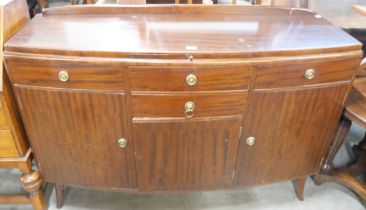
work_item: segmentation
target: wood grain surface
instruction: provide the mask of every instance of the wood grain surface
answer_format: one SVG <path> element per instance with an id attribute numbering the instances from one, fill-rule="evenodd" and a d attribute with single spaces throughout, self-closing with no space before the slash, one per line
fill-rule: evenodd
<path id="1" fill-rule="evenodd" d="M 7 67 L 12 69 L 10 77 L 18 83 L 16 84 L 56 88 L 84 89 L 93 90 L 108 90 L 123 91 L 124 87 L 124 83 L 122 71 L 122 67 L 120 63 L 106 62 L 86 62 L 71 60 L 66 61 L 64 60 L 53 60 L 41 59 L 37 60 L 24 58 L 20 59 L 15 59 L 11 57 L 7 59 Z M 69 75 L 69 80 L 65 82 L 61 81 L 58 75 L 60 71 L 66 71 Z"/>
<path id="2" fill-rule="evenodd" d="M 58 183 L 81 186 L 86 186 L 98 188 L 127 188 L 131 186 L 129 152 L 129 147 L 125 148 L 120 148 L 117 143 L 118 139 L 126 137 L 125 100 L 123 94 L 75 92 L 46 90 L 34 88 L 17 87 L 16 91 L 21 98 L 20 104 L 27 133 L 29 137 L 32 148 L 39 163 L 40 169 L 45 180 Z"/>
<path id="3" fill-rule="evenodd" d="M 292 63 L 291 62 L 275 64 L 269 64 L 261 65 L 257 66 L 257 74 L 256 78 L 255 89 L 282 88 L 286 87 L 307 86 L 335 82 L 347 81 L 351 81 L 353 77 L 355 69 L 359 66 L 359 60 L 352 58 L 349 59 L 341 58 L 338 60 L 331 58 L 329 59 L 324 59 L 320 61 L 304 60 L 300 62 L 296 62 Z M 314 78 L 310 79 L 306 79 L 305 74 L 308 69 L 312 69 L 316 72 Z"/>
<path id="4" fill-rule="evenodd" d="M 351 89 L 352 81 L 362 55 L 360 43 L 315 13 L 306 10 L 264 7 L 222 6 L 113 6 L 109 5 L 51 9 L 38 16 L 10 41 L 6 44 L 5 61 L 14 88 L 28 135 L 46 181 L 58 184 L 94 188 L 142 191 L 169 191 L 210 190 L 239 185 L 247 186 L 298 179 L 297 193 L 301 199 L 304 177 L 318 172 L 332 142 L 347 94 Z M 59 82 L 57 72 L 65 68 L 71 76 L 68 82 Z M 194 115 L 190 118 L 185 115 L 187 101 L 195 104 Z M 196 74 L 197 83 L 188 87 L 185 80 L 188 74 Z M 312 80 L 305 79 L 305 70 L 312 68 L 317 72 Z M 126 138 L 128 147 L 122 148 L 117 144 L 118 138 Z"/>
<path id="5" fill-rule="evenodd" d="M 133 125 L 137 168 L 138 174 L 138 185 L 141 191 L 149 191 L 156 190 L 161 191 L 184 190 L 206 190 L 232 186 L 233 175 L 236 162 L 236 156 L 242 123 L 242 117 L 235 118 L 227 118 L 211 120 L 175 121 L 147 122 L 135 122 Z"/>
<path id="6" fill-rule="evenodd" d="M 144 66 L 130 67 L 130 82 L 132 91 L 206 91 L 229 90 L 243 90 L 248 89 L 249 83 L 249 75 L 250 65 L 224 65 L 222 66 L 204 66 L 200 67 L 194 66 L 184 66 L 186 67 L 178 66 L 171 67 L 161 66 Z M 196 76 L 197 80 L 196 84 L 191 86 L 187 84 L 186 77 L 191 74 Z M 230 80 L 230 83 L 226 82 Z"/>
<path id="7" fill-rule="evenodd" d="M 167 95 L 132 95 L 132 106 L 133 116 L 142 118 L 151 117 L 185 117 L 185 103 L 190 101 L 195 103 L 194 117 L 226 116 L 229 115 L 241 115 L 244 113 L 245 109 L 247 94 L 243 93 L 234 93 L 218 94 L 184 94 L 175 95 L 171 94 Z"/>
<path id="8" fill-rule="evenodd" d="M 292 55 L 347 51 L 362 49 L 360 43 L 352 37 L 320 16 L 310 11 L 301 9 L 260 7 L 233 5 L 216 5 L 212 6 L 198 5 L 136 5 L 132 6 L 111 5 L 107 6 L 80 6 L 50 9 L 37 16 L 4 46 L 6 51 L 40 54 L 51 54 L 83 56 L 86 54 L 101 57 L 120 57 L 134 58 L 144 55 L 151 58 L 157 55 L 163 55 L 167 58 L 177 56 L 181 59 L 187 58 L 187 54 L 210 58 L 219 57 L 262 57 L 272 55 Z"/>
<path id="9" fill-rule="evenodd" d="M 322 160 L 325 156 L 333 139 L 342 111 L 345 98 L 350 89 L 351 85 L 344 85 L 331 87 L 273 92 L 269 91 L 265 92 L 254 93 L 251 98 L 244 135 L 244 141 L 240 141 L 240 146 L 238 158 L 238 183 L 244 185 L 250 185 L 263 184 L 302 177 L 306 175 L 317 173 L 320 169 Z M 256 143 L 252 146 L 246 145 L 245 139 L 250 136 L 256 137 Z"/>

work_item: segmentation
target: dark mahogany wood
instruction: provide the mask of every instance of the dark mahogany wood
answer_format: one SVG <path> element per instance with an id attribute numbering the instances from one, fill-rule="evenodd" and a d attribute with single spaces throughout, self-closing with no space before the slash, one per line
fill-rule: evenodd
<path id="1" fill-rule="evenodd" d="M 122 69 L 121 63 L 107 62 L 87 62 L 71 60 L 66 61 L 64 60 L 37 59 L 37 60 L 26 58 L 16 59 L 9 58 L 7 64 L 10 68 L 15 67 L 10 76 L 14 78 L 17 82 L 17 84 L 55 88 L 69 88 L 76 89 L 99 90 L 109 90 L 122 91 L 124 88 Z M 58 77 L 58 73 L 66 69 L 70 77 L 67 82 L 60 81 Z M 35 80 L 34 75 L 38 75 Z"/>
<path id="2" fill-rule="evenodd" d="M 204 57 L 235 57 L 239 58 L 248 57 L 264 57 L 270 55 L 295 55 L 356 50 L 361 49 L 361 44 L 356 40 L 311 11 L 300 9 L 222 5 L 209 6 L 205 5 L 138 5 L 130 6 L 112 5 L 99 7 L 93 6 L 80 6 L 46 9 L 42 15 L 36 16 L 29 24 L 5 45 L 5 50 L 15 52 L 51 54 L 83 56 L 87 51 L 89 56 L 116 57 L 155 57 L 157 53 L 167 57 L 177 57 L 183 59 L 189 54 L 194 54 L 195 58 Z M 119 22 L 113 17 L 117 17 L 124 22 Z M 101 17 L 108 14 L 109 18 Z"/>
<path id="3" fill-rule="evenodd" d="M 294 184 L 295 186 L 295 190 L 296 196 L 297 196 L 299 200 L 303 201 L 304 199 L 304 190 L 307 177 L 303 177 L 303 178 L 296 179 Z"/>
<path id="4" fill-rule="evenodd" d="M 138 185 L 140 189 L 145 191 L 162 190 L 202 190 L 215 189 L 225 187 L 229 187 L 233 185 L 234 173 L 239 140 L 242 128 L 242 117 L 230 117 L 221 119 L 203 120 L 151 121 L 134 121 L 133 125 L 137 168 L 138 174 Z"/>
<path id="5" fill-rule="evenodd" d="M 286 180 L 316 173 L 320 170 L 321 165 L 326 153 L 329 148 L 333 135 L 337 127 L 339 117 L 343 108 L 342 104 L 344 99 L 350 88 L 350 85 L 339 86 L 274 92 L 270 91 L 258 92 L 254 92 L 249 105 L 248 121 L 245 127 L 244 136 L 253 136 L 257 139 L 253 147 L 246 144 L 245 139 L 240 144 L 238 159 L 239 169 L 238 180 L 239 184 L 250 185 L 270 183 L 280 180 Z M 335 103 L 328 103 L 332 101 Z"/>
<path id="6" fill-rule="evenodd" d="M 302 200 L 306 177 L 319 172 L 336 131 L 337 125 L 359 61 L 362 54 L 359 42 L 314 13 L 306 10 L 264 7 L 222 6 L 162 6 L 78 6 L 71 8 L 57 8 L 44 11 L 5 45 L 5 63 L 13 85 L 27 132 L 45 180 L 55 184 L 118 190 L 145 191 L 178 191 L 211 190 L 240 185 L 251 186 L 282 181 L 297 180 L 295 187 L 298 198 Z M 68 71 L 69 79 L 63 82 L 57 77 L 60 71 Z M 315 78 L 305 79 L 305 72 L 310 69 L 315 70 Z M 191 85 L 186 81 L 188 74 L 193 74 L 197 79 L 196 83 Z M 193 102 L 196 108 L 187 115 L 186 102 Z M 116 141 L 122 137 L 128 142 L 121 144 Z"/>
<path id="7" fill-rule="evenodd" d="M 338 59 L 332 58 L 325 59 L 314 61 L 310 59 L 296 62 L 277 63 L 273 63 L 261 65 L 257 67 L 258 72 L 256 78 L 255 89 L 281 88 L 286 87 L 291 87 L 311 85 L 328 83 L 347 80 L 352 77 L 355 70 L 359 64 L 358 60 L 352 58 L 348 59 L 343 57 Z M 309 80 L 305 78 L 305 72 L 309 69 L 314 69 L 316 72 L 314 78 Z"/>
<path id="8" fill-rule="evenodd" d="M 164 94 L 160 95 L 132 95 L 132 109 L 134 118 L 135 117 L 185 117 L 185 102 L 191 101 L 195 103 L 194 117 L 200 117 L 241 115 L 244 113 L 245 109 L 247 94 L 243 93 L 234 93 L 196 94 L 192 94 L 176 95 L 171 94 L 167 95 Z"/>
<path id="9" fill-rule="evenodd" d="M 19 100 L 20 107 L 28 135 L 31 140 L 31 145 L 39 163 L 40 170 L 46 180 L 54 183 L 101 188 L 131 188 L 131 175 L 129 153 L 129 147 L 125 148 L 120 148 L 117 142 L 119 138 L 126 138 L 125 98 L 122 93 L 89 92 L 45 89 L 25 86 L 16 86 L 15 91 L 22 96 Z"/>
<path id="10" fill-rule="evenodd" d="M 202 91 L 235 90 L 244 90 L 249 88 L 249 72 L 251 67 L 248 65 L 223 65 L 221 66 L 173 66 L 175 67 L 167 66 L 146 66 L 130 67 L 130 82 L 132 91 Z M 194 74 L 197 78 L 196 84 L 191 86 L 186 83 L 186 77 L 191 74 Z M 149 81 L 145 79 L 149 77 Z M 230 83 L 226 82 L 230 80 Z"/>
<path id="11" fill-rule="evenodd" d="M 56 201 L 56 206 L 57 208 L 61 208 L 63 206 L 64 202 L 64 196 L 65 186 L 61 184 L 55 184 L 54 188 L 55 186 L 56 199 L 57 203 Z"/>

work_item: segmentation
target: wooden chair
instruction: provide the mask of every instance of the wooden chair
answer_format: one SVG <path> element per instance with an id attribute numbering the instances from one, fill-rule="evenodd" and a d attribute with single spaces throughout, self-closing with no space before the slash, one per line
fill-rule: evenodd
<path id="1" fill-rule="evenodd" d="M 39 5 L 41 10 L 48 7 L 49 5 L 49 1 L 47 0 L 37 0 L 37 1 Z M 101 3 L 105 1 L 106 0 L 83 0 L 81 1 L 85 4 L 92 4 Z M 79 0 L 70 0 L 70 3 L 71 5 L 75 5 L 79 3 Z"/>
<path id="2" fill-rule="evenodd" d="M 350 165 L 340 168 L 334 169 L 333 164 L 334 157 L 341 146 L 344 142 L 352 123 L 355 123 L 365 129 L 366 129 L 366 57 L 360 65 L 358 74 L 354 82 L 354 86 L 348 98 L 347 99 L 343 115 L 339 125 L 335 140 L 323 165 L 321 173 L 314 176 L 315 184 L 320 185 L 325 182 L 330 181 L 334 181 L 344 185 L 358 195 L 360 199 L 366 203 L 366 184 L 355 177 L 360 175 L 366 171 L 366 135 L 360 143 L 352 148 L 353 151 L 356 157 L 356 161 Z"/>
<path id="3" fill-rule="evenodd" d="M 29 21 L 29 12 L 26 0 L 4 0 L 0 2 L 0 71 L 0 85 L 2 85 L 2 90 L 0 93 L 0 168 L 17 168 L 23 173 L 20 180 L 24 189 L 30 193 L 22 195 L 0 195 L 0 204 L 32 204 L 34 210 L 42 210 L 47 209 L 43 198 L 43 193 L 39 190 L 42 184 L 42 180 L 38 171 L 33 171 L 32 166 L 32 152 L 26 140 L 26 136 L 21 122 L 20 117 L 15 101 L 9 79 L 2 62 L 2 58 L 3 44 L 22 27 Z"/>

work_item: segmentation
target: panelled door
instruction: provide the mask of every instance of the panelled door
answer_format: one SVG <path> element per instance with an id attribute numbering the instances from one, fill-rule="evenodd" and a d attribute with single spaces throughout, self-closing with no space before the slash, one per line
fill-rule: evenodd
<path id="1" fill-rule="evenodd" d="M 166 121 L 135 121 L 133 125 L 134 132 L 135 150 L 138 178 L 138 185 L 141 190 L 148 191 L 159 190 L 157 191 L 184 190 L 205 190 L 231 186 L 233 178 L 239 140 L 240 136 L 242 121 L 241 117 L 235 118 L 227 118 L 211 120 L 188 120 Z"/>

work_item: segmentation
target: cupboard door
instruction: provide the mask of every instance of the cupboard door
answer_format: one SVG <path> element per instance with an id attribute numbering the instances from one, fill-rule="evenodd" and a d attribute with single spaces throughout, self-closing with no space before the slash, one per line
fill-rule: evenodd
<path id="1" fill-rule="evenodd" d="M 247 129 L 244 133 L 244 137 L 240 144 L 238 160 L 238 166 L 239 170 L 238 180 L 239 184 L 252 185 L 283 181 L 312 174 L 319 172 L 322 160 L 325 156 L 333 139 L 341 114 L 345 97 L 350 89 L 350 85 L 339 86 L 274 92 L 266 91 L 255 91 L 251 97 L 248 116 L 246 124 Z M 255 137 L 255 141 L 247 141 L 247 137 Z"/>
<path id="2" fill-rule="evenodd" d="M 17 87 L 16 91 L 19 98 L 19 105 L 29 139 L 42 173 L 46 181 L 62 184 L 100 188 L 127 188 L 131 186 L 129 151 L 129 147 L 121 148 L 117 143 L 119 138 L 126 138 L 125 111 L 125 97 L 120 93 L 108 93 L 96 92 L 51 90 L 36 88 Z"/>
<path id="3" fill-rule="evenodd" d="M 133 126 L 134 132 L 134 138 L 139 189 L 143 191 L 151 191 L 156 190 L 160 191 L 181 190 L 205 190 L 231 186 L 236 162 L 237 152 L 242 122 L 242 117 L 225 117 L 216 119 L 196 120 L 158 121 L 135 121 Z"/>

